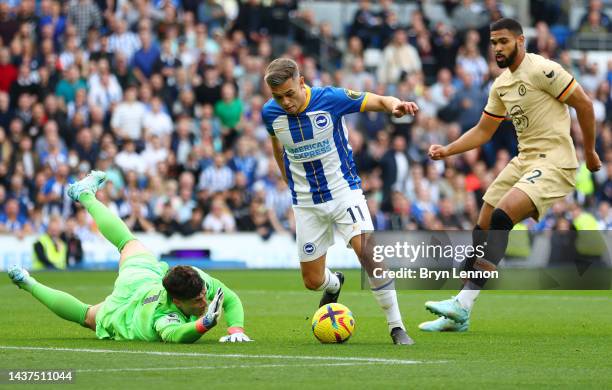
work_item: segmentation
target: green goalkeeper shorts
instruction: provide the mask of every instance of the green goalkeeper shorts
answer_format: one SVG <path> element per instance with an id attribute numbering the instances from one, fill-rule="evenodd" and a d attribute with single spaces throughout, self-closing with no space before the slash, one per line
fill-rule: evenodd
<path id="1" fill-rule="evenodd" d="M 119 274 L 115 282 L 113 292 L 105 299 L 96 316 L 96 334 L 98 338 L 127 339 L 134 339 L 134 330 L 140 326 L 136 323 L 139 319 L 134 312 L 141 304 L 143 298 L 153 290 L 161 287 L 162 280 L 169 268 L 167 263 L 158 261 L 156 257 L 148 253 L 143 253 L 126 258 L 119 270 Z"/>

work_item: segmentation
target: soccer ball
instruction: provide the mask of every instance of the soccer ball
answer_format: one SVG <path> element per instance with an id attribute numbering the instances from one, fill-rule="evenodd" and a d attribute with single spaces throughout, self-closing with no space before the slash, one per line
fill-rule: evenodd
<path id="1" fill-rule="evenodd" d="M 315 337 L 322 343 L 341 343 L 345 342 L 354 334 L 355 322 L 353 315 L 347 307 L 338 303 L 332 303 L 321 307 L 314 313 L 312 324 L 312 330 Z"/>

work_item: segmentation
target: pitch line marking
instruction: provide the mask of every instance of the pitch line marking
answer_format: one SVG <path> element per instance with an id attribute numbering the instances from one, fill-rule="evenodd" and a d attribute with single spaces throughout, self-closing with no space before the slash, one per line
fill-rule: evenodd
<path id="1" fill-rule="evenodd" d="M 215 366 L 202 366 L 180 367 L 156 367 L 134 368 L 121 368 L 99 369 L 77 369 L 76 372 L 83 373 L 119 372 L 128 371 L 158 371 L 162 370 L 166 371 L 181 370 L 200 370 L 223 369 L 255 368 L 269 368 L 292 367 L 312 367 L 323 366 L 327 367 L 334 366 L 356 366 L 382 364 L 377 362 L 354 362 L 352 363 L 330 363 L 304 364 L 299 365 L 293 364 L 255 364 L 237 365 Z"/>
<path id="2" fill-rule="evenodd" d="M 9 350 L 53 351 L 56 352 L 73 352 L 96 353 L 138 354 L 162 356 L 207 357 L 230 358 L 269 359 L 317 360 L 328 361 L 357 362 L 377 363 L 386 364 L 418 364 L 441 363 L 446 363 L 446 361 L 424 361 L 414 360 L 359 357 L 316 356 L 269 355 L 235 354 L 202 353 L 194 352 L 180 352 L 129 350 L 100 349 L 80 348 L 35 347 L 30 346 L 0 346 L 0 349 Z"/>

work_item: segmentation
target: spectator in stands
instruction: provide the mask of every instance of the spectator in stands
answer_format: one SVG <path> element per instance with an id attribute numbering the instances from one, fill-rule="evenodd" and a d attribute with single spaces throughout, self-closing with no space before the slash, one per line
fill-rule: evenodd
<path id="1" fill-rule="evenodd" d="M 167 237 L 169 237 L 176 233 L 180 230 L 180 226 L 176 219 L 175 211 L 171 203 L 172 202 L 166 202 L 163 206 L 161 214 L 155 219 L 154 223 L 155 227 L 155 231 L 160 233 Z"/>
<path id="2" fill-rule="evenodd" d="M 388 85 L 398 83 L 403 74 L 410 74 L 416 72 L 420 72 L 422 66 L 416 49 L 408 43 L 405 31 L 400 29 L 396 31 L 390 44 L 384 49 L 382 58 L 377 71 L 377 78 L 379 83 Z"/>
<path id="3" fill-rule="evenodd" d="M 84 80 L 80 77 L 79 70 L 77 66 L 73 64 L 66 69 L 64 73 L 64 77 L 59 82 L 56 88 L 55 92 L 58 97 L 62 98 L 66 105 L 67 104 L 73 101 L 75 97 L 77 89 L 87 89 L 87 85 Z"/>
<path id="4" fill-rule="evenodd" d="M 603 18 L 601 13 L 595 10 L 590 10 L 587 15 L 587 19 L 579 26 L 578 32 L 582 33 L 601 34 L 605 34 L 611 31 L 612 25 L 609 20 Z"/>
<path id="5" fill-rule="evenodd" d="M 359 7 L 353 18 L 353 22 L 350 28 L 349 34 L 352 36 L 356 36 L 360 38 L 364 47 L 380 47 L 380 38 L 377 34 L 382 22 L 381 16 L 371 9 L 371 4 L 369 0 L 361 0 L 359 3 Z"/>
<path id="6" fill-rule="evenodd" d="M 243 108 L 242 103 L 237 97 L 235 88 L 232 83 L 224 83 L 221 89 L 221 100 L 217 101 L 214 106 L 214 113 L 220 120 L 223 127 L 223 139 L 225 150 L 232 145 L 238 136 L 237 127 L 242 117 Z"/>
<path id="7" fill-rule="evenodd" d="M 91 28 L 100 28 L 102 24 L 102 20 L 100 10 L 97 5 L 91 0 L 78 0 L 70 6 L 68 13 L 68 21 L 72 24 L 76 26 L 79 38 L 82 42 L 86 39 L 87 31 Z"/>
<path id="8" fill-rule="evenodd" d="M 0 210 L 0 233 L 10 233 L 20 238 L 32 232 L 31 226 L 30 226 L 25 215 L 19 213 L 19 202 L 15 199 L 8 199 L 4 205 L 3 210 Z"/>
<path id="9" fill-rule="evenodd" d="M 455 8 L 452 13 L 452 23 L 455 28 L 460 31 L 464 31 L 471 28 L 477 29 L 488 22 L 486 15 L 483 15 L 481 6 L 472 0 L 462 0 L 460 5 Z"/>
<path id="10" fill-rule="evenodd" d="M 578 29 L 581 32 L 586 32 L 603 33 L 612 31 L 612 22 L 607 14 L 606 15 L 604 4 L 602 0 L 590 0 L 589 5 L 586 10 L 586 13 L 580 21 Z"/>
<path id="11" fill-rule="evenodd" d="M 147 27 L 139 27 L 139 35 L 141 46 L 134 54 L 132 61 L 132 63 L 134 74 L 140 83 L 146 83 L 153 73 L 154 67 L 160 56 L 160 52 L 158 47 L 152 40 L 151 32 L 149 31 Z"/>
<path id="12" fill-rule="evenodd" d="M 203 219 L 204 214 L 201 208 L 197 207 L 191 211 L 190 219 L 180 225 L 180 234 L 184 236 L 188 236 L 202 231 Z"/>
<path id="13" fill-rule="evenodd" d="M 122 140 L 129 140 L 136 141 L 141 139 L 144 119 L 146 112 L 144 104 L 136 100 L 137 94 L 136 87 L 133 85 L 127 87 L 124 94 L 123 101 L 119 103 L 113 112 L 111 120 L 111 126 L 115 135 Z"/>
<path id="14" fill-rule="evenodd" d="M 203 224 L 204 231 L 208 232 L 217 233 L 223 232 L 227 233 L 235 231 L 236 226 L 234 218 L 228 209 L 222 197 L 215 197 L 212 202 L 210 211 L 204 219 Z"/>
<path id="15" fill-rule="evenodd" d="M 82 263 L 84 254 L 82 245 L 82 241 L 76 233 L 77 223 L 75 218 L 70 218 L 66 221 L 66 225 L 64 230 L 60 236 L 61 240 L 66 244 L 66 264 L 68 268 L 73 267 L 78 265 Z"/>
<path id="16" fill-rule="evenodd" d="M 65 269 L 67 265 L 68 248 L 65 241 L 61 239 L 62 227 L 62 219 L 56 215 L 50 218 L 47 230 L 33 245 L 33 269 L 37 270 L 44 269 Z"/>

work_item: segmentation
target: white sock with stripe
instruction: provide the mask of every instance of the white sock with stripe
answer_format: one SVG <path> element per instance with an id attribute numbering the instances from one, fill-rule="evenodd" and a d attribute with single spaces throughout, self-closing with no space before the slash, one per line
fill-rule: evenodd
<path id="1" fill-rule="evenodd" d="M 402 320 L 395 289 L 395 285 L 393 280 L 379 286 L 375 287 L 375 283 L 380 284 L 380 280 L 370 278 L 370 285 L 372 289 L 372 292 L 378 304 L 384 312 L 387 319 L 388 326 L 390 331 L 394 328 L 399 327 L 405 330 L 405 327 Z"/>
<path id="2" fill-rule="evenodd" d="M 328 268 L 325 268 L 325 278 L 323 284 L 317 288 L 318 292 L 324 290 L 329 293 L 335 293 L 339 290 L 340 286 L 340 281 L 336 275 Z"/>

